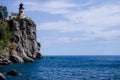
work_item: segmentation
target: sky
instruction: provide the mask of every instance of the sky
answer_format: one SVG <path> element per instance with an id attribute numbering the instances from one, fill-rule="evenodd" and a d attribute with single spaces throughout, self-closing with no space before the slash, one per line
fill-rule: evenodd
<path id="1" fill-rule="evenodd" d="M 22 1 L 23 2 L 25 9 L 25 16 L 31 18 L 36 23 L 37 27 L 37 39 L 41 44 L 41 51 L 42 55 L 120 55 L 120 0 L 0 0 L 0 5 L 7 6 L 10 15 L 11 12 L 18 12 L 19 5 Z"/>

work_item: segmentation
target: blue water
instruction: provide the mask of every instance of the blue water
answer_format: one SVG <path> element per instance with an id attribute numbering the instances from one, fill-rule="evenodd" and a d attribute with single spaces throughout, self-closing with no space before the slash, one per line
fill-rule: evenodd
<path id="1" fill-rule="evenodd" d="M 0 66 L 0 72 L 4 72 L 5 73 L 12 69 L 15 69 L 23 75 L 17 76 L 7 76 L 7 80 L 120 80 L 120 56 L 43 56 L 45 57 L 41 60 L 36 60 L 35 62 L 29 63 L 17 64 L 5 66 Z"/>

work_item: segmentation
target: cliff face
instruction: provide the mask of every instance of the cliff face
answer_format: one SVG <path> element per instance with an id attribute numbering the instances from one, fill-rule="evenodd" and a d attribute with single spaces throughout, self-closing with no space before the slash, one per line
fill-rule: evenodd
<path id="1" fill-rule="evenodd" d="M 27 62 L 34 61 L 34 59 L 41 58 L 41 54 L 39 53 L 40 49 L 41 46 L 39 42 L 37 42 L 36 31 L 36 26 L 33 21 L 29 19 L 25 19 L 17 20 L 14 19 L 9 21 L 9 26 L 10 30 L 14 33 L 14 37 L 12 38 L 10 42 L 12 43 L 6 48 L 6 50 L 4 52 L 4 57 L 7 57 L 3 59 L 7 59 L 9 61 L 7 61 L 8 63 L 11 62 L 15 63 L 20 62 Z M 3 61 L 4 63 L 4 60 Z"/>

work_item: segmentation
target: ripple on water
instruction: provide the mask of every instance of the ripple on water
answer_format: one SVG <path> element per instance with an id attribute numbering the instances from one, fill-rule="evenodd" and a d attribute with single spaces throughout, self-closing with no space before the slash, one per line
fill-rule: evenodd
<path id="1" fill-rule="evenodd" d="M 18 72 L 22 73 L 22 75 L 17 77 L 9 76 L 7 76 L 7 79 L 10 80 L 120 80 L 120 57 L 109 57 L 87 56 L 88 57 L 82 56 L 71 56 L 73 57 L 67 56 L 69 57 L 65 56 L 64 57 L 60 56 L 55 56 L 50 58 L 49 56 L 46 57 L 41 60 L 38 60 L 32 63 L 18 64 L 10 65 L 5 67 L 1 66 L 3 67 L 0 66 L 0 72 L 7 72 L 12 69 L 16 69 Z"/>

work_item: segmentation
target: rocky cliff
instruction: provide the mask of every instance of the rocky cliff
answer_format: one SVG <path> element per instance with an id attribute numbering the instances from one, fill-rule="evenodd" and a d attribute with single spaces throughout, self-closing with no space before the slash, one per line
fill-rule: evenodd
<path id="1" fill-rule="evenodd" d="M 30 62 L 35 60 L 36 59 L 41 58 L 41 54 L 39 53 L 40 49 L 41 46 L 39 42 L 37 42 L 36 30 L 36 26 L 34 22 L 30 19 L 13 19 L 8 21 L 10 31 L 12 31 L 14 36 L 10 39 L 10 44 L 4 49 L 4 53 L 2 57 L 0 59 L 0 64 L 18 63 L 25 62 Z"/>

